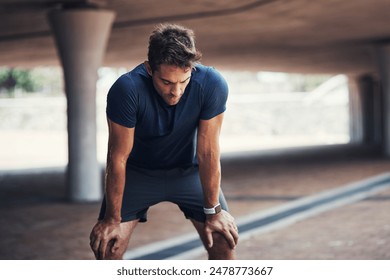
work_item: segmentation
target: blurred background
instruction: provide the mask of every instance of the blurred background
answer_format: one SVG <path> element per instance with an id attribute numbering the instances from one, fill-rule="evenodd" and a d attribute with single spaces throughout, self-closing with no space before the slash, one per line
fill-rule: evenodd
<path id="1" fill-rule="evenodd" d="M 202 63 L 216 67 L 228 81 L 230 92 L 221 138 L 223 176 L 222 185 L 232 213 L 238 219 L 242 238 L 236 254 L 243 259 L 390 259 L 390 178 L 388 173 L 390 150 L 390 2 L 386 0 L 317 0 L 185 0 L 181 1 L 129 0 L 0 0 L 0 259 L 93 259 L 88 240 L 89 233 L 96 220 L 104 190 L 104 174 L 107 140 L 105 105 L 107 92 L 116 78 L 146 60 L 149 34 L 157 24 L 164 22 L 179 23 L 194 30 L 198 47 L 203 54 Z M 180 211 L 167 202 L 150 209 L 150 221 L 138 227 L 130 244 L 127 258 L 168 258 L 197 259 L 207 258 L 200 248 L 190 223 L 184 223 Z M 263 217 L 269 219 L 272 230 L 266 231 Z M 331 192 L 327 198 L 323 200 L 323 192 Z M 275 213 L 271 220 L 267 213 Z M 275 227 L 282 221 L 284 227 Z M 291 218 L 287 224 L 283 217 Z"/>
<path id="2" fill-rule="evenodd" d="M 223 153 L 304 146 L 342 144 L 349 143 L 349 94 L 347 77 L 343 75 L 315 75 L 294 73 L 222 71 L 228 82 L 230 93 L 226 115 L 220 142 Z M 2 149 L 0 169 L 31 168 L 57 166 L 65 166 L 68 160 L 66 102 L 62 78 L 62 70 L 57 67 L 38 67 L 33 69 L 9 68 L 0 69 L 0 84 L 1 88 L 0 111 L 1 147 L 12 147 L 12 149 Z M 107 125 L 105 114 L 106 96 L 109 88 L 120 75 L 132 69 L 101 67 L 99 73 L 96 98 L 97 108 L 97 155 L 100 163 L 104 164 L 107 151 Z"/>

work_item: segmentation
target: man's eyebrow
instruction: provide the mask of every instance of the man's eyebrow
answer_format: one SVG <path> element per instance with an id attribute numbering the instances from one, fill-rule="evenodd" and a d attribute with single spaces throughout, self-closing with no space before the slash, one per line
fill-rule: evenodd
<path id="1" fill-rule="evenodd" d="M 160 77 L 161 80 L 169 83 L 173 83 L 174 85 L 174 82 L 168 80 Z M 184 83 L 185 82 L 189 79 L 191 78 L 191 74 L 190 76 L 185 79 L 185 80 L 180 82 L 180 83 Z"/>

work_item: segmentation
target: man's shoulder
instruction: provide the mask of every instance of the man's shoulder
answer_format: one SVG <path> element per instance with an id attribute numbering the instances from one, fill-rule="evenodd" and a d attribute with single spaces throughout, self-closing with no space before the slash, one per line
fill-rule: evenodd
<path id="1" fill-rule="evenodd" d="M 125 73 L 118 77 L 114 84 L 114 88 L 124 89 L 128 89 L 140 87 L 145 81 L 148 77 L 148 75 L 143 65 L 144 64 L 139 65 L 133 69 Z"/>
<path id="2" fill-rule="evenodd" d="M 193 74 L 194 78 L 200 81 L 205 81 L 219 79 L 223 79 L 222 75 L 221 74 L 215 67 L 202 65 L 203 64 L 198 64 L 194 67 Z"/>
<path id="3" fill-rule="evenodd" d="M 211 66 L 207 66 L 200 64 L 196 64 L 193 70 L 193 75 L 196 77 L 203 77 L 203 78 L 207 76 L 212 75 L 219 74 L 217 70 L 213 67 Z"/>
<path id="4" fill-rule="evenodd" d="M 149 77 L 149 76 L 143 63 L 141 64 L 140 64 L 128 72 L 122 75 L 120 78 L 125 79 L 131 80 L 133 81 L 144 80 L 144 79 Z"/>
<path id="5" fill-rule="evenodd" d="M 220 83 L 226 83 L 226 81 L 218 70 L 211 66 L 205 66 L 201 64 L 197 64 L 194 68 L 191 80 L 192 79 L 197 83 L 203 88 L 206 88 L 210 86 L 212 87 Z"/>

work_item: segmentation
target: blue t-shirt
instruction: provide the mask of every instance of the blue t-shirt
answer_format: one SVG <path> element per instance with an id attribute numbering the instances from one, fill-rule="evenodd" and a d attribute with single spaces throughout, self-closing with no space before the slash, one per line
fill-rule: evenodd
<path id="1" fill-rule="evenodd" d="M 158 94 L 153 85 L 152 79 L 146 70 L 145 65 L 141 64 L 131 71 L 118 78 L 109 91 L 107 98 L 107 115 L 110 120 L 116 123 L 129 128 L 135 127 L 134 146 L 126 164 L 138 167 L 150 169 L 165 169 L 179 167 L 187 167 L 196 164 L 196 135 L 199 119 L 208 120 L 226 111 L 226 104 L 228 93 L 227 83 L 221 75 L 213 68 L 197 64 L 192 71 L 191 78 L 179 103 L 173 106 L 168 105 Z"/>

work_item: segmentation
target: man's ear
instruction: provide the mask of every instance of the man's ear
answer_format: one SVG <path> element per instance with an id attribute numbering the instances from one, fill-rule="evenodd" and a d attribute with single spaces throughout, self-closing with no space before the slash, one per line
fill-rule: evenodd
<path id="1" fill-rule="evenodd" d="M 144 64 L 149 75 L 152 76 L 152 69 L 148 61 L 144 61 Z"/>

